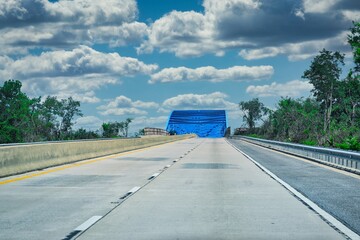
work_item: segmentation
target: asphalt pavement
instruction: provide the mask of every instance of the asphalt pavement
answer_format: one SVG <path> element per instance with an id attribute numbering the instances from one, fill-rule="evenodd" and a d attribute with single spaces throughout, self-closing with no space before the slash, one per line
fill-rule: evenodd
<path id="1" fill-rule="evenodd" d="M 339 170 L 319 165 L 312 162 L 264 148 L 239 140 L 231 140 L 228 141 L 250 156 L 298 191 L 308 198 L 345 225 L 358 234 L 360 234 L 360 176 L 352 174 Z"/>

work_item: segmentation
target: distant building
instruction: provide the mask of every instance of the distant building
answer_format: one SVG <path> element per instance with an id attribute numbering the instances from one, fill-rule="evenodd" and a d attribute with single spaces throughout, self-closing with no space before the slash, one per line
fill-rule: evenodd
<path id="1" fill-rule="evenodd" d="M 148 127 L 144 128 L 144 136 L 152 136 L 157 135 L 162 136 L 171 135 L 166 130 L 158 128 L 153 128 Z"/>
<path id="2" fill-rule="evenodd" d="M 225 110 L 174 110 L 170 115 L 166 129 L 170 134 L 182 135 L 183 134 L 195 134 L 199 137 L 211 137 L 213 138 L 224 137 L 226 132 L 227 126 L 227 119 Z"/>

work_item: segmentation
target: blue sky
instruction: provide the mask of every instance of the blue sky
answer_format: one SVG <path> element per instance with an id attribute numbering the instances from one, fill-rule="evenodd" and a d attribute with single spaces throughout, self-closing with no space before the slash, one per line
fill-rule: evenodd
<path id="1" fill-rule="evenodd" d="M 281 96 L 288 96 L 296 98 L 310 96 L 311 85 L 301 77 L 315 55 L 323 48 L 340 51 L 347 54 L 347 69 L 351 67 L 351 51 L 345 39 L 353 21 L 360 21 L 360 1 L 354 0 L 198 0 L 109 0 L 103 1 L 81 0 L 70 1 L 24 0 L 0 0 L 0 83 L 10 79 L 17 79 L 23 82 L 23 89 L 30 97 L 55 95 L 61 98 L 72 97 L 80 101 L 84 117 L 77 119 L 76 127 L 98 130 L 104 121 L 121 121 L 129 117 L 134 118 L 131 128 L 132 133 L 147 126 L 164 128 L 171 109 L 227 109 L 229 126 L 235 128 L 242 125 L 242 113 L 238 108 L 238 103 L 257 97 L 268 107 L 274 109 Z"/>

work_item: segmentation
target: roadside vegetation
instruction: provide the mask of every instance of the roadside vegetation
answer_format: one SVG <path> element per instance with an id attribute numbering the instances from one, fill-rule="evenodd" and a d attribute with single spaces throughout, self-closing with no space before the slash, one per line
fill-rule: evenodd
<path id="1" fill-rule="evenodd" d="M 349 71 L 344 79 L 340 79 L 344 63 L 344 55 L 338 51 L 334 52 L 324 49 L 313 59 L 309 68 L 305 70 L 302 78 L 307 79 L 313 86 L 312 93 L 313 97 L 296 99 L 289 97 L 282 97 L 277 104 L 276 110 L 271 110 L 267 108 L 256 98 L 246 102 L 243 101 L 239 103 L 239 107 L 244 113 L 244 121 L 248 128 L 247 134 L 258 137 L 283 141 L 322 146 L 335 147 L 350 150 L 360 150 L 360 21 L 353 25 L 348 36 L 348 42 L 352 49 L 353 55 L 354 67 Z M 260 124 L 260 127 L 255 127 L 256 123 Z"/>
<path id="2" fill-rule="evenodd" d="M 49 96 L 44 99 L 39 98 L 29 98 L 26 94 L 21 91 L 22 83 L 17 80 L 9 80 L 4 82 L 3 86 L 0 86 L 0 143 L 15 143 L 45 141 L 85 139 L 90 139 L 104 137 L 108 138 L 121 137 L 128 137 L 129 125 L 133 119 L 129 118 L 122 122 L 113 122 L 103 123 L 101 127 L 101 131 L 93 131 L 82 128 L 74 130 L 75 118 L 83 115 L 80 109 L 80 102 L 75 100 L 71 97 L 61 100 L 54 96 Z"/>

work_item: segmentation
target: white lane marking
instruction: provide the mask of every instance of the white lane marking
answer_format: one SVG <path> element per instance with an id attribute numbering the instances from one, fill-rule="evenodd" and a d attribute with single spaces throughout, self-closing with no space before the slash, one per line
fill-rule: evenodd
<path id="1" fill-rule="evenodd" d="M 75 231 L 84 231 L 86 230 L 102 218 L 102 216 L 93 216 L 82 224 L 78 226 L 78 227 L 73 230 Z"/>
<path id="2" fill-rule="evenodd" d="M 232 144 L 229 141 L 228 143 L 256 165 L 265 172 L 282 185 L 297 197 L 300 199 L 309 206 L 317 213 L 334 226 L 340 231 L 352 239 L 360 239 L 360 236 L 347 227 L 328 213 L 321 208 L 316 204 L 296 190 L 288 184 L 282 180 L 269 170 L 256 161 L 251 157 L 241 150 L 237 148 Z"/>
<path id="3" fill-rule="evenodd" d="M 156 173 L 152 175 L 151 178 L 155 178 L 160 175 L 160 173 Z"/>
<path id="4" fill-rule="evenodd" d="M 123 196 L 119 199 L 122 199 L 123 200 L 132 194 L 138 191 L 141 187 L 135 186 L 137 187 L 134 187 L 130 190 Z"/>
<path id="5" fill-rule="evenodd" d="M 136 192 L 141 188 L 137 186 L 128 191 L 128 194 L 132 194 Z"/>

